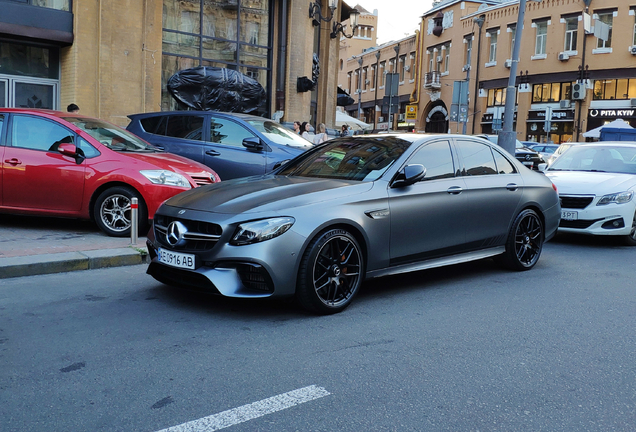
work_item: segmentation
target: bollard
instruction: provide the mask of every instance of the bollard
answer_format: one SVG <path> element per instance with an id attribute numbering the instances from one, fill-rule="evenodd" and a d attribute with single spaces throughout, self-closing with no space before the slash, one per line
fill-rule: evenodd
<path id="1" fill-rule="evenodd" d="M 138 198 L 132 198 L 131 203 L 131 245 L 137 245 L 138 235 Z"/>

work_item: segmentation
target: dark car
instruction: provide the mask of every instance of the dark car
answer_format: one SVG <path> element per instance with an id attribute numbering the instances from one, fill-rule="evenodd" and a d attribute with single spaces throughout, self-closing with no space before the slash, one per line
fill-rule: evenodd
<path id="1" fill-rule="evenodd" d="M 515 158 L 529 168 L 535 170 L 545 169 L 547 166 L 547 162 L 538 151 L 532 149 L 523 145 L 519 140 L 516 140 L 515 149 Z M 483 134 L 476 136 L 488 139 L 493 143 L 498 144 L 498 135 L 491 135 Z"/>
<path id="2" fill-rule="evenodd" d="M 129 115 L 131 121 L 127 129 L 152 144 L 168 152 L 181 155 L 211 167 L 223 180 L 265 174 L 283 162 L 292 159 L 313 146 L 309 142 L 278 123 L 269 119 L 245 114 L 232 114 L 213 111 L 174 111 Z"/>
<path id="3" fill-rule="evenodd" d="M 537 263 L 544 243 L 554 235 L 559 223 L 561 212 L 556 189 L 547 177 L 527 169 L 507 153 L 484 139 L 462 135 L 380 134 L 336 138 L 313 148 L 268 175 L 225 181 L 182 194 L 165 202 L 157 212 L 147 242 L 151 262 L 147 272 L 161 282 L 229 297 L 248 298 L 295 296 L 305 308 L 326 314 L 340 311 L 350 303 L 365 279 L 443 266 L 491 257 L 516 270 L 529 270 Z"/>

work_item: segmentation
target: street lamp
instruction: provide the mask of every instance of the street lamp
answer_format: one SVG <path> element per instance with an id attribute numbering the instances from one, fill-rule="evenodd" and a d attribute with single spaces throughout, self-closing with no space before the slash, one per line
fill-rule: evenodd
<path id="1" fill-rule="evenodd" d="M 504 121 L 502 131 L 499 133 L 498 144 L 504 149 L 514 156 L 516 144 L 516 131 L 513 130 L 513 124 L 516 100 L 516 78 L 522 34 L 526 5 L 526 0 L 520 0 L 518 17 L 516 27 L 515 41 L 513 49 L 508 86 L 506 92 L 506 99 L 504 111 Z M 530 0 L 539 2 L 543 0 Z"/>
<path id="2" fill-rule="evenodd" d="M 337 37 L 340 32 L 344 37 L 348 38 L 352 38 L 358 26 L 358 19 L 360 12 L 356 9 L 352 9 L 350 13 L 350 24 L 352 28 L 350 36 L 345 33 L 346 23 L 344 27 L 341 23 L 334 22 L 333 25 L 332 31 L 330 35 L 332 39 Z"/>
<path id="3" fill-rule="evenodd" d="M 330 15 L 328 18 L 322 16 L 322 12 L 320 4 L 316 3 L 310 2 L 309 7 L 309 18 L 313 20 L 313 25 L 317 26 L 322 21 L 328 22 L 333 19 L 335 10 L 337 6 L 337 0 L 329 0 L 329 5 Z"/>

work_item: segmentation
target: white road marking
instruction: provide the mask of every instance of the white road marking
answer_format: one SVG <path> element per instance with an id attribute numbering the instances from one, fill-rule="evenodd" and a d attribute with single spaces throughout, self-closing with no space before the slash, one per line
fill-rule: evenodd
<path id="1" fill-rule="evenodd" d="M 222 429 L 279 411 L 326 396 L 330 394 L 327 390 L 318 386 L 313 385 L 295 390 L 222 412 L 165 429 L 157 432 L 210 432 Z"/>

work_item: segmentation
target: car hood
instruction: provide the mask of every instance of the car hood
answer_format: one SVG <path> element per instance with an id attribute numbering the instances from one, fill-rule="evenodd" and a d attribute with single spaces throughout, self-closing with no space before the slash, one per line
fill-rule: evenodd
<path id="1" fill-rule="evenodd" d="M 160 169 L 165 169 L 177 172 L 186 173 L 197 173 L 202 171 L 209 172 L 213 171 L 209 167 L 187 158 L 175 154 L 159 152 L 155 153 L 146 153 L 122 152 L 121 154 L 155 166 Z"/>
<path id="2" fill-rule="evenodd" d="M 569 194 L 586 195 L 593 194 L 597 196 L 601 196 L 606 194 L 620 192 L 628 190 L 636 184 L 636 175 L 624 174 L 593 172 L 569 171 L 547 171 L 545 174 L 557 187 L 559 194 Z"/>
<path id="3" fill-rule="evenodd" d="M 227 214 L 232 214 L 262 212 L 280 212 L 293 208 L 333 200 L 363 193 L 372 188 L 373 182 L 366 182 L 326 179 L 317 179 L 298 177 L 290 177 L 269 175 L 258 177 L 250 177 L 231 180 L 185 192 L 174 197 L 167 201 L 166 205 L 187 209 Z"/>

